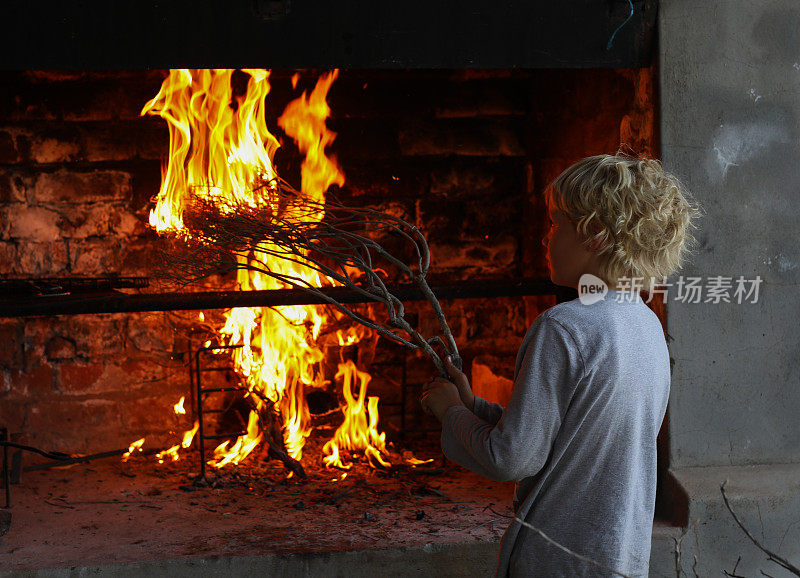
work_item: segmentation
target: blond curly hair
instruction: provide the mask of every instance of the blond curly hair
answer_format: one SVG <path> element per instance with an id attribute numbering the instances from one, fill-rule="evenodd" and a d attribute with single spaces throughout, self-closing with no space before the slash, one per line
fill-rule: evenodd
<path id="1" fill-rule="evenodd" d="M 697 227 L 692 221 L 701 215 L 700 208 L 676 177 L 665 171 L 658 160 L 631 157 L 619 154 L 588 157 L 572 165 L 553 181 L 547 191 L 548 202 L 561 211 L 574 223 L 586 246 L 594 249 L 601 258 L 601 279 L 614 286 L 622 278 L 641 278 L 643 289 L 648 290 L 679 269 L 695 242 L 691 231 Z"/>

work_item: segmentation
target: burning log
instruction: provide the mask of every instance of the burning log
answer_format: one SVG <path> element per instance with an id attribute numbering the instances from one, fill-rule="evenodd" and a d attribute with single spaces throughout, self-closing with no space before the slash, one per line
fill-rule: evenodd
<path id="1" fill-rule="evenodd" d="M 263 201 L 256 204 L 195 194 L 187 201 L 183 216 L 187 234 L 172 235 L 181 248 L 169 255 L 167 274 L 185 283 L 241 269 L 257 272 L 292 287 L 304 290 L 337 309 L 354 321 L 408 348 L 422 351 L 429 356 L 440 373 L 446 375 L 438 346 L 460 366 L 458 349 L 440 304 L 427 281 L 431 258 L 427 240 L 418 228 L 398 217 L 367 208 L 354 208 L 331 202 L 320 203 L 306 197 L 277 176 L 263 184 Z M 425 337 L 408 322 L 403 301 L 393 293 L 387 279 L 389 271 L 416 286 L 431 306 L 443 334 Z M 368 299 L 381 303 L 386 314 L 386 320 L 371 318 L 335 298 L 320 287 L 324 283 L 344 287 Z M 409 264 L 381 244 L 388 238 L 399 240 L 411 250 L 414 262 Z M 277 260 L 290 262 L 314 274 L 288 273 L 279 270 L 273 265 Z"/>
<path id="2" fill-rule="evenodd" d="M 301 478 L 305 478 L 306 474 L 301 464 L 290 456 L 286 448 L 283 435 L 279 421 L 276 419 L 277 413 L 273 402 L 266 397 L 255 391 L 250 393 L 258 398 L 264 403 L 258 404 L 250 404 L 253 411 L 257 413 L 260 428 L 266 438 L 266 444 L 262 453 L 281 461 L 287 469 L 296 475 Z"/>

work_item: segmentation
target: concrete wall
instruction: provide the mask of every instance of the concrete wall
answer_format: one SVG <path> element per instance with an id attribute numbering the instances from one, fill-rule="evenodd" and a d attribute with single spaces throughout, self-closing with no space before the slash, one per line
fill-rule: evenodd
<path id="1" fill-rule="evenodd" d="M 739 554 L 743 557 L 737 573 L 753 576 L 759 567 L 776 576 L 775 566 L 749 546 L 722 506 L 718 485 L 728 477 L 735 492 L 735 503 L 757 538 L 800 565 L 799 513 L 800 463 L 800 294 L 797 289 L 800 267 L 800 144 L 797 121 L 800 116 L 800 5 L 794 0 L 763 0 L 755 3 L 718 0 L 662 0 L 660 11 L 661 132 L 663 164 L 685 181 L 705 209 L 697 254 L 683 272 L 683 276 L 763 278 L 757 303 L 681 303 L 670 293 L 667 305 L 671 355 L 675 360 L 670 405 L 671 468 L 689 496 L 690 520 L 702 519 L 685 543 L 692 543 L 684 568 L 690 572 L 691 555 L 697 553 L 702 575 L 731 570 Z"/>

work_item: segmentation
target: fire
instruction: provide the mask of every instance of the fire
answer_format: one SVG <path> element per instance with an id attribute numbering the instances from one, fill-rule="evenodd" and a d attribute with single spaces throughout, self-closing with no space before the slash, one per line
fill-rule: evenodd
<path id="1" fill-rule="evenodd" d="M 370 374 L 358 370 L 352 361 L 348 359 L 347 363 L 339 364 L 336 378 L 343 377 L 343 389 L 346 405 L 343 409 L 344 421 L 334 434 L 334 438 L 323 446 L 323 452 L 327 455 L 324 459 L 326 465 L 347 469 L 351 468 L 352 464 L 343 462 L 340 450 L 363 450 L 371 465 L 377 463 L 387 467 L 392 465 L 382 457 L 386 454 L 385 433 L 377 432 L 378 412 L 377 406 L 378 397 L 366 397 L 367 387 L 371 379 Z M 355 396 L 352 389 L 358 380 L 358 391 Z M 367 399 L 366 413 L 364 403 Z"/>
<path id="2" fill-rule="evenodd" d="M 141 448 L 145 441 L 145 438 L 141 438 L 131 443 L 127 451 L 123 455 L 123 462 L 127 461 L 135 451 L 142 452 Z"/>
<path id="3" fill-rule="evenodd" d="M 177 403 L 173 406 L 174 412 L 177 415 L 181 415 L 186 414 L 186 411 L 184 407 L 185 397 L 186 396 L 182 396 Z"/>
<path id="4" fill-rule="evenodd" d="M 199 429 L 199 421 L 196 420 L 192 429 L 185 431 L 182 440 L 181 445 L 184 449 L 188 449 L 191 445 L 193 441 L 195 435 Z"/>
<path id="5" fill-rule="evenodd" d="M 149 223 L 157 231 L 191 235 L 183 223 L 183 211 L 190 194 L 216 202 L 223 210 L 231 202 L 269 208 L 269 183 L 277 176 L 271 160 L 280 144 L 266 126 L 265 99 L 270 90 L 270 71 L 250 69 L 240 71 L 215 69 L 211 70 L 172 70 L 157 95 L 144 106 L 142 114 L 158 115 L 168 123 L 170 139 L 169 161 L 162 171 L 162 182 Z M 317 342 L 328 320 L 321 306 L 294 306 L 275 308 L 236 308 L 226 312 L 226 323 L 218 330 L 225 344 L 241 346 L 232 350 L 234 365 L 245 380 L 255 409 L 250 413 L 246 435 L 219 445 L 209 463 L 218 468 L 239 463 L 264 439 L 259 424 L 259 412 L 278 410 L 283 420 L 284 443 L 290 456 L 299 461 L 311 425 L 305 398 L 305 388 L 322 387 L 328 383 L 320 370 L 323 353 Z M 286 106 L 277 123 L 305 156 L 301 169 L 301 191 L 311 200 L 324 204 L 325 193 L 332 184 L 344 185 L 345 177 L 335 160 L 325 152 L 336 136 L 325 124 L 330 112 L 326 96 L 339 71 L 323 74 L 310 94 L 304 93 Z M 377 433 L 377 397 L 370 397 L 365 408 L 364 397 L 369 376 L 351 363 L 336 376 L 344 376 L 346 404 L 344 423 L 328 446 L 333 454 L 325 458 L 326 463 L 341 464 L 337 448 L 365 451 L 372 463 L 388 464 L 381 454 L 385 452 L 384 434 Z M 236 279 L 242 290 L 283 289 L 286 285 L 258 272 L 240 269 Z M 274 272 L 300 277 L 317 286 L 331 281 L 319 278 L 316 272 L 289 261 L 276 259 L 268 264 Z M 354 344 L 366 335 L 363 327 L 338 332 L 340 345 Z M 183 443 L 161 453 L 156 459 L 177 458 L 178 448 L 190 445 L 198 427 L 185 433 Z M 349 390 L 356 375 L 361 384 L 357 399 Z M 244 74 L 247 78 L 245 93 L 235 89 Z M 325 214 L 321 211 L 308 218 L 319 221 Z"/>

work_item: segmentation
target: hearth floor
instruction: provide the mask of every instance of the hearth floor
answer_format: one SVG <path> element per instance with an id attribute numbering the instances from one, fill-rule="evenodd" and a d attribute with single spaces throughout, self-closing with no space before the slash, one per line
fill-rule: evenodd
<path id="1" fill-rule="evenodd" d="M 510 517 L 511 485 L 488 481 L 436 457 L 435 463 L 412 468 L 403 466 L 386 471 L 374 471 L 359 463 L 340 481 L 341 471 L 306 465 L 307 480 L 287 479 L 281 463 L 252 460 L 237 469 L 223 470 L 212 487 L 197 487 L 191 483 L 197 472 L 197 458 L 192 455 L 178 462 L 160 465 L 144 455 L 124 464 L 116 457 L 70 467 L 24 473 L 20 484 L 12 486 L 11 528 L 0 540 L 0 570 L 9 571 L 116 565 L 143 561 L 345 551 L 495 542 L 501 537 Z M 426 457 L 436 456 L 432 449 Z"/>

